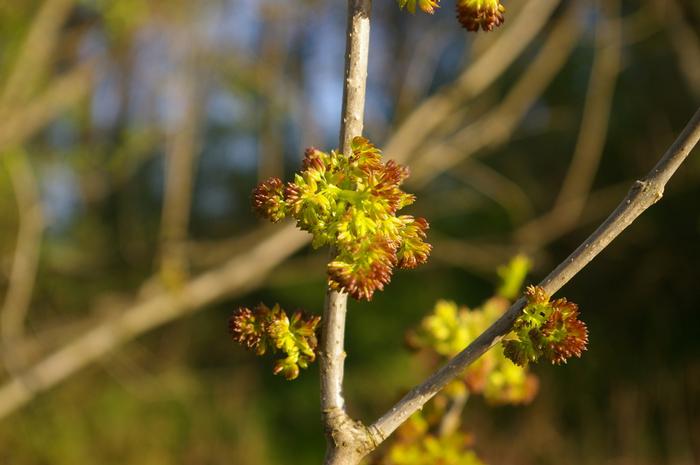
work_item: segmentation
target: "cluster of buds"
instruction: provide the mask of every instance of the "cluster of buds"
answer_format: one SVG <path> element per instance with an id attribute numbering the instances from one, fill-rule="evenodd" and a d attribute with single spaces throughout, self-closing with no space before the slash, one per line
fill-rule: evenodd
<path id="1" fill-rule="evenodd" d="M 579 310 L 577 305 L 563 298 L 552 301 L 541 287 L 529 286 L 525 293 L 528 303 L 514 325 L 512 334 L 506 338 L 503 343 L 505 355 L 518 365 L 523 366 L 543 358 L 554 364 L 566 363 L 568 359 L 574 356 L 579 357 L 586 348 L 588 340 L 588 332 L 585 324 L 578 319 Z"/>
<path id="2" fill-rule="evenodd" d="M 439 8 L 439 0 L 397 0 L 400 8 L 402 9 L 405 7 L 410 13 L 415 13 L 416 9 L 416 5 L 424 12 L 429 14 L 433 14 L 437 8 Z"/>
<path id="3" fill-rule="evenodd" d="M 320 320 L 320 316 L 313 316 L 305 318 L 301 312 L 296 312 L 290 318 L 277 304 L 271 309 L 262 303 L 252 309 L 241 307 L 234 312 L 229 321 L 229 329 L 232 337 L 238 343 L 259 355 L 263 355 L 269 352 L 283 352 L 286 356 L 275 363 L 273 370 L 274 374 L 282 374 L 286 379 L 291 380 L 298 377 L 300 368 L 307 368 L 309 364 L 315 360 L 317 343 L 316 330 Z"/>
<path id="4" fill-rule="evenodd" d="M 457 0 L 456 8 L 458 20 L 463 27 L 469 31 L 476 32 L 480 29 L 487 31 L 491 31 L 502 24 L 505 20 L 505 7 L 501 4 L 500 0 Z M 432 15 L 439 6 L 439 0 L 397 0 L 400 8 L 406 8 L 410 13 L 415 13 L 417 5 L 424 12 Z"/>
<path id="5" fill-rule="evenodd" d="M 464 28 L 470 31 L 475 32 L 481 29 L 484 31 L 491 31 L 502 24 L 505 20 L 504 14 L 506 8 L 501 4 L 500 0 L 457 0 L 457 19 Z"/>
<path id="6" fill-rule="evenodd" d="M 390 161 L 382 163 L 380 151 L 366 139 L 357 136 L 352 142 L 352 153 L 345 154 L 334 151 L 327 153 L 312 148 L 306 151 L 302 171 L 296 174 L 293 182 L 285 184 L 278 178 L 272 178 L 258 185 L 253 194 L 253 207 L 258 214 L 275 222 L 287 217 L 295 218 L 299 228 L 313 234 L 312 244 L 315 248 L 326 245 L 332 246 L 337 254 L 328 266 L 329 285 L 332 289 L 346 292 L 357 299 L 370 300 L 376 290 L 381 290 L 390 280 L 395 267 L 409 269 L 426 262 L 432 247 L 426 242 L 427 220 L 407 215 L 397 215 L 398 211 L 414 202 L 416 197 L 401 190 L 400 186 L 409 174 L 407 168 Z"/>
<path id="7" fill-rule="evenodd" d="M 465 307 L 459 307 L 454 302 L 439 301 L 431 314 L 424 318 L 416 332 L 409 333 L 408 341 L 410 345 L 416 348 L 432 350 L 442 357 L 451 358 L 462 350 L 504 313 L 510 303 L 502 297 L 495 297 L 486 301 L 480 308 L 472 310 Z M 526 367 L 516 365 L 506 357 L 502 347 L 497 346 L 468 367 L 459 381 L 469 394 L 481 394 L 488 403 L 495 405 L 530 403 L 538 391 L 538 380 L 533 374 L 529 373 Z"/>
<path id="8" fill-rule="evenodd" d="M 452 431 L 441 434 L 435 432 L 439 427 L 440 419 L 446 414 L 444 407 L 437 406 L 433 414 L 426 414 L 422 412 L 417 412 L 398 428 L 396 435 L 396 440 L 387 451 L 380 461 L 376 462 L 380 465 L 432 465 L 436 464 L 453 465 L 484 465 L 473 450 L 474 436 L 459 430 Z"/>

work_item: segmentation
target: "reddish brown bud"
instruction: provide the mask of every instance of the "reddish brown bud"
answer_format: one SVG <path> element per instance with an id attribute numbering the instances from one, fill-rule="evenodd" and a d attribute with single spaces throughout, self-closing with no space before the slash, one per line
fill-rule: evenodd
<path id="1" fill-rule="evenodd" d="M 305 154 L 303 161 L 303 170 L 308 170 L 310 169 L 322 172 L 326 171 L 326 167 L 321 157 L 323 153 L 312 147 L 306 149 Z"/>
<path id="2" fill-rule="evenodd" d="M 258 311 L 254 312 L 244 306 L 235 311 L 229 320 L 229 331 L 234 341 L 248 348 L 257 351 L 255 352 L 262 355 L 265 351 L 265 346 L 262 340 L 265 334 L 264 321 L 257 315 Z"/>
<path id="3" fill-rule="evenodd" d="M 284 184 L 279 178 L 273 177 L 259 184 L 253 191 L 253 208 L 256 213 L 274 222 L 276 222 L 284 218 L 285 214 L 284 191 Z"/>

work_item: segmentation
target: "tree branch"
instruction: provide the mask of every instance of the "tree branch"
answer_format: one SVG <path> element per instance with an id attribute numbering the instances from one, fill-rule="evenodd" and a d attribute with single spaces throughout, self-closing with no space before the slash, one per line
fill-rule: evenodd
<path id="1" fill-rule="evenodd" d="M 598 23 L 596 35 L 596 46 L 579 133 L 573 156 L 558 196 L 552 209 L 545 215 L 532 221 L 521 228 L 516 237 L 517 243 L 525 243 L 532 247 L 536 247 L 574 225 L 580 217 L 587 201 L 604 149 L 617 78 L 620 73 L 622 48 L 622 24 L 619 15 L 619 2 L 610 1 L 603 5 L 608 17 Z"/>
<path id="2" fill-rule="evenodd" d="M 635 182 L 627 195 L 605 221 L 565 260 L 539 284 L 551 295 L 555 293 L 571 279 L 609 244 L 643 212 L 661 198 L 666 184 L 700 139 L 700 109 L 698 109 L 681 134 L 647 176 Z M 458 375 L 509 332 L 525 305 L 525 299 L 521 298 L 508 309 L 505 314 L 461 352 L 424 382 L 414 388 L 370 427 L 375 443 L 380 443 L 411 415 L 418 410 L 451 380 Z"/>
<path id="3" fill-rule="evenodd" d="M 406 183 L 420 189 L 440 174 L 454 167 L 462 161 L 484 147 L 501 144 L 508 139 L 527 112 L 542 94 L 566 63 L 573 52 L 583 29 L 580 19 L 580 2 L 570 2 L 562 16 L 558 18 L 537 54 L 515 84 L 511 87 L 501 103 L 482 117 L 463 128 L 449 138 L 447 142 L 437 143 L 427 147 L 411 161 L 413 175 Z"/>
<path id="4" fill-rule="evenodd" d="M 428 138 L 453 112 L 461 107 L 465 101 L 480 94 L 498 78 L 526 48 L 548 22 L 550 15 L 559 4 L 560 0 L 534 0 L 526 3 L 518 16 L 508 24 L 493 45 L 470 66 L 465 69 L 456 81 L 425 100 L 407 116 L 385 145 L 384 154 L 387 158 L 405 163 Z"/>
<path id="5" fill-rule="evenodd" d="M 0 334 L 5 365 L 9 373 L 17 373 L 25 362 L 26 350 L 24 325 L 29 308 L 35 284 L 44 227 L 44 221 L 38 184 L 27 157 L 23 151 L 18 151 L 12 155 L 4 158 L 15 194 L 19 221 L 16 245 L 10 275 L 9 283 L 4 302 L 0 311 Z"/>
<path id="6" fill-rule="evenodd" d="M 8 381 L 0 387 L 0 419 L 28 402 L 38 393 L 50 388 L 120 345 L 154 328 L 176 319 L 190 312 L 197 311 L 214 302 L 232 294 L 248 291 L 256 284 L 274 267 L 308 242 L 308 236 L 290 224 L 215 270 L 202 274 L 174 292 L 160 292 L 133 305 L 115 317 L 102 321 Z"/>
<path id="7" fill-rule="evenodd" d="M 176 83 L 184 109 L 177 122 L 167 135 L 168 148 L 166 153 L 165 174 L 165 188 L 162 211 L 160 233 L 160 268 L 161 278 L 166 286 L 173 288 L 180 286 L 186 279 L 189 272 L 186 245 L 192 200 L 197 157 L 199 152 L 198 141 L 199 122 L 201 114 L 199 88 L 195 82 L 196 78 L 192 69 L 187 69 Z"/>
<path id="8" fill-rule="evenodd" d="M 372 448 L 368 443 L 369 434 L 361 423 L 353 421 L 346 412 L 342 392 L 345 353 L 344 348 L 344 337 L 347 308 L 347 294 L 327 289 L 322 322 L 322 338 L 320 350 L 321 395 L 321 406 L 327 441 L 327 449 L 324 464 L 329 465 L 356 464 Z M 364 114 L 367 72 L 369 51 L 371 0 L 349 0 L 346 40 L 344 88 L 340 130 L 340 146 L 344 154 L 351 153 L 351 143 L 353 138 L 362 134 Z M 332 250 L 331 257 L 336 253 Z"/>

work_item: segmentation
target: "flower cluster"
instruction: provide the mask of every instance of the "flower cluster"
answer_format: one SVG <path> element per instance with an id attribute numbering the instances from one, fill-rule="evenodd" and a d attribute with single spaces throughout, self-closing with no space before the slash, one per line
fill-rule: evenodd
<path id="1" fill-rule="evenodd" d="M 483 463 L 477 456 L 472 448 L 473 444 L 473 436 L 458 430 L 448 432 L 444 434 L 435 434 L 433 431 L 445 413 L 443 408 L 435 415 L 429 416 L 419 412 L 413 415 L 397 429 L 396 440 L 381 461 L 380 465 L 432 465 L 436 464 L 449 465 L 483 465 Z"/>
<path id="2" fill-rule="evenodd" d="M 310 232 L 313 236 L 312 244 L 315 248 L 325 245 L 331 245 L 337 254 L 328 266 L 329 285 L 332 289 L 347 292 L 355 298 L 370 300 L 375 290 L 381 290 L 390 281 L 394 267 L 409 269 L 426 262 L 432 246 L 426 242 L 427 220 L 407 215 L 397 215 L 397 211 L 413 203 L 416 197 L 401 190 L 400 186 L 409 174 L 406 168 L 392 161 L 382 163 L 380 151 L 366 139 L 357 136 L 352 143 L 352 153 L 346 154 L 336 152 L 326 153 L 312 148 L 306 151 L 302 171 L 295 175 L 294 181 L 284 184 L 279 178 L 271 178 L 257 186 L 253 193 L 253 208 L 262 216 L 276 222 L 286 217 L 293 217 L 300 229 Z"/>
<path id="3" fill-rule="evenodd" d="M 315 351 L 317 345 L 316 330 L 320 320 L 319 315 L 305 318 L 301 312 L 294 313 L 291 318 L 277 304 L 271 309 L 262 303 L 253 309 L 242 307 L 234 312 L 229 321 L 229 330 L 234 340 L 259 355 L 263 355 L 268 352 L 282 352 L 287 356 L 276 362 L 272 372 L 276 374 L 282 374 L 286 379 L 291 380 L 298 377 L 300 368 L 307 368 L 309 363 L 314 361 L 316 356 Z"/>
<path id="4" fill-rule="evenodd" d="M 491 31 L 502 24 L 505 20 L 505 7 L 501 4 L 500 0 L 457 0 L 456 8 L 458 20 L 465 29 L 475 32 L 481 29 L 485 31 Z M 432 15 L 439 6 L 440 0 L 397 0 L 398 4 L 401 9 L 406 8 L 410 13 L 415 13 L 417 5 L 424 12 Z"/>
<path id="5" fill-rule="evenodd" d="M 573 356 L 579 357 L 586 348 L 588 340 L 588 332 L 585 324 L 578 319 L 579 311 L 577 305 L 563 298 L 552 301 L 541 287 L 529 286 L 525 294 L 528 302 L 522 313 L 515 322 L 512 335 L 507 337 L 503 344 L 505 355 L 518 365 L 523 366 L 543 358 L 554 364 L 566 363 L 567 359 Z"/>
<path id="6" fill-rule="evenodd" d="M 481 29 L 485 31 L 491 31 L 502 24 L 505 20 L 504 16 L 505 8 L 499 0 L 457 0 L 457 19 L 465 29 L 475 32 Z"/>
<path id="7" fill-rule="evenodd" d="M 504 313 L 510 302 L 500 297 L 495 297 L 485 302 L 480 309 L 470 310 L 465 307 L 458 307 L 454 302 L 439 301 L 430 315 L 424 318 L 418 330 L 409 335 L 408 344 L 418 348 L 429 348 L 445 358 L 452 357 L 462 350 Z M 467 368 L 460 380 L 470 394 L 482 394 L 487 402 L 494 404 L 518 404 L 529 403 L 538 391 L 538 379 L 524 367 L 515 365 L 505 355 L 502 347 L 498 346 L 485 354 Z"/>
<path id="8" fill-rule="evenodd" d="M 416 3 L 422 11 L 429 14 L 433 14 L 436 8 L 439 8 L 439 0 L 397 0 L 400 8 L 403 9 L 405 6 L 409 12 L 414 13 L 416 12 Z"/>

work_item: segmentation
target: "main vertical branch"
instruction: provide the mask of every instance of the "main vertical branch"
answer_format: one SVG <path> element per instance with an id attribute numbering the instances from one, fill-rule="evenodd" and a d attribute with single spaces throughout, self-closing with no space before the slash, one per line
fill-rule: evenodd
<path id="1" fill-rule="evenodd" d="M 346 413 L 342 391 L 345 358 L 344 345 L 345 322 L 347 309 L 347 294 L 328 289 L 324 305 L 320 354 L 321 392 L 321 406 L 328 443 L 325 464 L 347 465 L 357 463 L 367 451 L 365 428 L 359 423 L 352 421 Z M 344 154 L 351 153 L 351 142 L 353 138 L 362 135 L 365 100 L 370 34 L 370 20 L 371 0 L 348 0 L 344 85 L 339 144 Z"/>
<path id="2" fill-rule="evenodd" d="M 343 101 L 340 130 L 340 146 L 345 154 L 350 152 L 351 142 L 353 138 L 362 134 L 363 125 L 370 36 L 370 15 L 372 0 L 348 0 L 348 18 L 346 36 L 346 44 Z"/>

